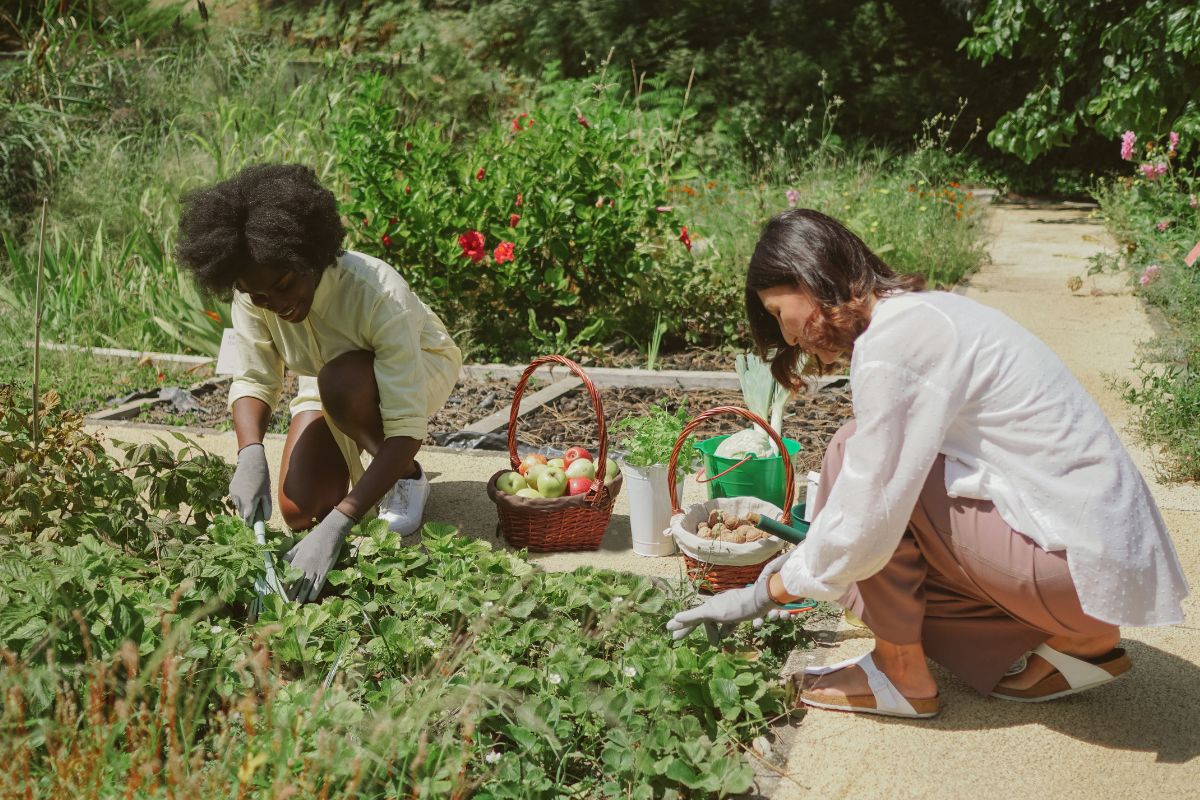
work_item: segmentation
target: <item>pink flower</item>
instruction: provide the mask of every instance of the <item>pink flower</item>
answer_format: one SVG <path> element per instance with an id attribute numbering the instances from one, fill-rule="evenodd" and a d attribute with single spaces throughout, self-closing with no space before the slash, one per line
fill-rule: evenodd
<path id="1" fill-rule="evenodd" d="M 523 206 L 523 196 L 520 192 L 516 195 L 515 206 L 519 208 Z"/>
<path id="2" fill-rule="evenodd" d="M 514 213 L 510 214 L 509 223 L 509 227 L 513 228 L 517 227 L 520 219 L 520 215 Z"/>
<path id="3" fill-rule="evenodd" d="M 577 121 L 580 125 L 586 129 L 590 129 L 590 126 L 589 122 L 584 115 L 581 114 L 577 116 Z"/>
<path id="4" fill-rule="evenodd" d="M 1128 161 L 1132 159 L 1134 151 L 1134 145 L 1136 141 L 1136 136 L 1133 131 L 1128 130 L 1122 135 L 1121 154 L 1121 159 Z"/>
<path id="5" fill-rule="evenodd" d="M 495 249 L 493 255 L 497 264 L 508 262 L 513 260 L 514 256 L 514 243 L 502 241 Z"/>
<path id="6" fill-rule="evenodd" d="M 674 207 L 667 205 L 661 206 L 656 206 L 655 210 L 659 213 L 667 213 L 672 211 Z"/>
<path id="7" fill-rule="evenodd" d="M 1139 283 L 1143 286 L 1147 286 L 1158 278 L 1161 268 L 1155 264 L 1151 264 L 1145 268 L 1144 272 L 1139 278 Z"/>
<path id="8" fill-rule="evenodd" d="M 484 168 L 480 168 L 475 175 L 475 179 L 478 181 L 482 181 L 484 178 L 486 173 Z"/>
<path id="9" fill-rule="evenodd" d="M 467 257 L 474 263 L 479 263 L 485 256 L 485 237 L 481 232 L 472 230 L 464 234 L 459 237 L 459 243 L 463 256 Z"/>
<path id="10" fill-rule="evenodd" d="M 683 225 L 679 239 L 685 246 L 689 252 L 692 250 L 692 243 L 686 226 Z"/>
<path id="11" fill-rule="evenodd" d="M 1166 231 L 1170 227 L 1171 223 L 1169 220 L 1163 220 L 1156 223 L 1156 229 L 1161 232 Z"/>
<path id="12" fill-rule="evenodd" d="M 1142 163 L 1139 168 L 1143 175 L 1146 179 L 1152 181 L 1156 180 L 1167 172 L 1167 167 L 1165 163 L 1160 162 L 1156 163 Z"/>
<path id="13" fill-rule="evenodd" d="M 789 207 L 796 207 L 799 201 L 799 192 L 793 188 L 786 191 L 786 197 Z"/>
<path id="14" fill-rule="evenodd" d="M 1178 133 L 1174 131 L 1169 132 L 1168 153 L 1173 154 L 1176 152 L 1180 137 Z"/>

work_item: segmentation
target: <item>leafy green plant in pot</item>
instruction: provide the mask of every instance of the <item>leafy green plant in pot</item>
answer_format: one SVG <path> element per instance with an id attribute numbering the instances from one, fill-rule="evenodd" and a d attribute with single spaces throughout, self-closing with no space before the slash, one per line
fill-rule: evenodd
<path id="1" fill-rule="evenodd" d="M 634 553 L 645 556 L 664 556 L 673 554 L 675 550 L 673 538 L 662 534 L 669 528 L 671 513 L 668 480 L 670 455 L 689 418 L 684 402 L 673 412 L 669 409 L 667 400 L 663 399 L 652 405 L 645 415 L 623 418 L 610 429 L 618 435 L 618 446 L 627 453 L 620 462 L 625 484 L 629 487 L 630 519 Z M 693 458 L 694 438 L 690 437 L 683 444 L 681 452 L 689 456 L 680 460 L 674 476 L 678 492 L 682 495 L 682 481 Z"/>

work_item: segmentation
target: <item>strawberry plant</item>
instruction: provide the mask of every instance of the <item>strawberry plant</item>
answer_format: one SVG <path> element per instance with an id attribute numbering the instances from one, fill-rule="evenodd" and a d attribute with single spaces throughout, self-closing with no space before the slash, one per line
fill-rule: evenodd
<path id="1" fill-rule="evenodd" d="M 38 449 L 27 440 L 28 403 L 4 389 L 0 429 L 0 467 L 8 512 L 0 524 L 0 653 L 3 658 L 0 751 L 32 798 L 124 794 L 210 798 L 280 794 L 290 785 L 303 796 L 545 798 L 565 797 L 721 797 L 747 790 L 754 775 L 741 747 L 787 710 L 786 690 L 773 678 L 782 656 L 804 635 L 798 627 L 765 635 L 747 628 L 733 652 L 711 647 L 700 636 L 674 646 L 662 625 L 688 598 L 669 583 L 585 567 L 569 573 L 545 573 L 519 555 L 459 535 L 451 525 L 427 524 L 420 547 L 407 546 L 379 520 L 357 528 L 319 603 L 298 605 L 271 595 L 253 626 L 244 622 L 263 554 L 241 520 L 218 513 L 227 469 L 211 456 L 189 451 L 173 456 L 164 446 L 126 448 L 122 457 L 111 456 L 65 411 L 49 409 Z M 761 653 L 751 661 L 738 651 L 750 643 Z M 288 548 L 291 537 L 275 537 L 271 547 Z"/>

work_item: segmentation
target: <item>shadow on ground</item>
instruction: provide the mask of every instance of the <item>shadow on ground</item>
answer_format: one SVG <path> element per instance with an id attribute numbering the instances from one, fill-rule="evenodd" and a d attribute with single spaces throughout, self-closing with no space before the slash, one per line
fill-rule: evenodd
<path id="1" fill-rule="evenodd" d="M 1044 703 L 1027 704 L 982 697 L 940 668 L 935 670 L 946 703 L 941 714 L 933 720 L 919 721 L 878 718 L 883 724 L 914 725 L 945 731 L 973 731 L 1039 724 L 1059 734 L 1113 750 L 1154 753 L 1158 763 L 1185 764 L 1200 756 L 1200 727 L 1196 723 L 1196 710 L 1200 708 L 1200 666 L 1159 649 L 1137 641 L 1126 640 L 1121 643 L 1130 653 L 1134 669 L 1114 682 L 1080 694 Z"/>

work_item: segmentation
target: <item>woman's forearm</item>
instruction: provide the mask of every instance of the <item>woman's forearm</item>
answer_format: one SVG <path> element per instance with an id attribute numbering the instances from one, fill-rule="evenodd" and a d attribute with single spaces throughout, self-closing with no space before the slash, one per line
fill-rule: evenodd
<path id="1" fill-rule="evenodd" d="M 271 412 L 270 407 L 264 402 L 254 397 L 247 396 L 236 399 L 232 407 L 232 422 L 238 445 L 239 451 L 248 445 L 262 442 L 268 428 Z"/>
<path id="2" fill-rule="evenodd" d="M 768 591 L 770 598 L 781 605 L 796 601 L 799 597 L 788 592 L 783 582 L 782 576 L 778 572 L 770 577 L 768 584 Z"/>
<path id="3" fill-rule="evenodd" d="M 360 520 L 371 507 L 377 505 L 391 487 L 403 476 L 407 475 L 413 467 L 415 457 L 422 442 L 412 437 L 397 436 L 385 439 L 375 455 L 370 465 L 348 495 L 337 507 L 339 511 L 356 520 Z"/>

